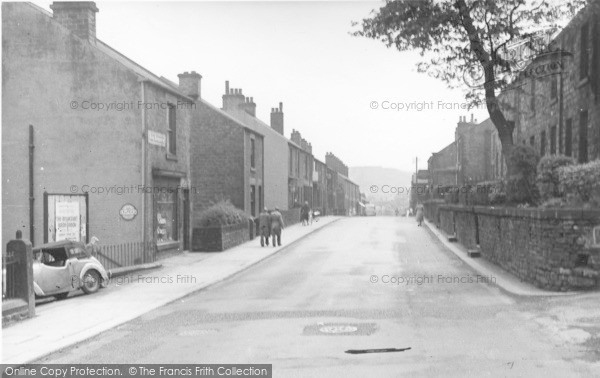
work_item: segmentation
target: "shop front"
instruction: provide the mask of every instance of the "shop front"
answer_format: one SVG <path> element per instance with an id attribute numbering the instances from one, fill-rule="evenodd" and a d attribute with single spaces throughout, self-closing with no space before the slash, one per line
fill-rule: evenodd
<path id="1" fill-rule="evenodd" d="M 184 231 L 190 222 L 184 218 L 189 216 L 189 211 L 185 211 L 188 204 L 189 198 L 187 182 L 183 173 L 173 172 L 155 171 L 153 177 L 152 195 L 153 223 L 153 236 L 159 252 L 171 250 L 183 250 L 186 246 L 185 238 L 188 233 Z"/>

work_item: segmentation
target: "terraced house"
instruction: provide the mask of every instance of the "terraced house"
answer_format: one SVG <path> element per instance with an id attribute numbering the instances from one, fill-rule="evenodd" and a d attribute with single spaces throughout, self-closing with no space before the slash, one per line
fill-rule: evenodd
<path id="1" fill-rule="evenodd" d="M 534 147 L 541 156 L 559 154 L 574 157 L 578 162 L 582 163 L 600 158 L 600 1 L 595 1 L 579 12 L 569 23 L 548 45 L 548 50 L 559 48 L 562 52 L 543 51 L 524 69 L 525 73 L 511 89 L 504 92 L 502 101 L 510 103 L 511 113 L 509 119 L 515 121 L 514 142 Z M 505 174 L 504 163 L 497 135 L 494 129 L 491 164 L 495 177 L 501 177 Z M 544 67 L 555 67 L 551 71 Z"/>

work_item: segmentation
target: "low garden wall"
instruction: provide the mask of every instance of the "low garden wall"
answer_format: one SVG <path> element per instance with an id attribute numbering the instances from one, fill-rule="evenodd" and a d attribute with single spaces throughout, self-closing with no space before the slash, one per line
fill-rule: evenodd
<path id="1" fill-rule="evenodd" d="M 544 289 L 557 291 L 598 288 L 600 283 L 600 210 L 516 208 L 492 208 L 488 207 L 432 204 L 425 202 L 425 216 L 432 221 L 439 220 L 436 225 L 448 234 L 454 234 L 459 242 L 468 248 L 480 247 L 482 256 L 522 279 Z"/>
<path id="2" fill-rule="evenodd" d="M 202 227 L 193 229 L 192 238 L 192 251 L 207 252 L 223 251 L 241 244 L 249 240 L 250 240 L 249 226 L 247 222 L 244 222 L 239 224 L 216 227 Z"/>

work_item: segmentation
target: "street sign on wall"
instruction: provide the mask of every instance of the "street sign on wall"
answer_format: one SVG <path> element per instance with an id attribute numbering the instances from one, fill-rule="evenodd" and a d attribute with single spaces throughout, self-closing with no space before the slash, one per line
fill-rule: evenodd
<path id="1" fill-rule="evenodd" d="M 150 130 L 148 130 L 148 143 L 154 145 L 156 145 L 162 147 L 166 147 L 166 135 L 162 133 L 157 132 Z"/>

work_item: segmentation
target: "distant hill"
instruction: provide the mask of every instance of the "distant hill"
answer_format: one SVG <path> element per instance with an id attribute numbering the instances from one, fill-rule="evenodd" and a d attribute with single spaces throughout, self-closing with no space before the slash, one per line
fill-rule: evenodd
<path id="1" fill-rule="evenodd" d="M 413 172 L 407 172 L 392 168 L 376 167 L 349 167 L 349 178 L 360 186 L 360 190 L 366 195 L 368 200 L 373 203 L 398 207 L 408 206 L 409 200 L 409 189 Z"/>

